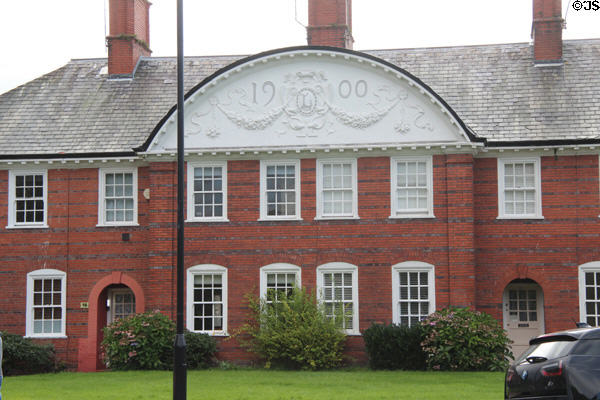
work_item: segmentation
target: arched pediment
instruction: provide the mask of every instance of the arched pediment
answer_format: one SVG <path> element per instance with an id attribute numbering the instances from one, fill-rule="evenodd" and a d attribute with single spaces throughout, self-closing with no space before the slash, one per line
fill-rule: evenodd
<path id="1" fill-rule="evenodd" d="M 287 149 L 415 145 L 420 144 L 443 145 L 469 144 L 475 139 L 452 109 L 426 85 L 402 69 L 369 55 L 341 49 L 303 47 L 278 50 L 261 54 L 234 63 L 204 80 L 187 94 L 185 104 L 185 151 Z M 147 149 L 149 153 L 172 152 L 176 147 L 177 139 L 176 109 L 174 108 L 156 128 Z"/>

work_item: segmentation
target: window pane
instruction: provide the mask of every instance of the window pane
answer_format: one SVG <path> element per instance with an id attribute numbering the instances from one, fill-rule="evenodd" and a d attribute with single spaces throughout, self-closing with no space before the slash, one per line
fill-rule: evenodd
<path id="1" fill-rule="evenodd" d="M 400 314 L 395 318 L 401 323 L 412 324 L 425 318 L 433 308 L 430 304 L 429 276 L 428 272 L 406 271 L 398 272 L 398 278 L 399 286 L 396 288 L 399 301 L 397 312 Z"/>
<path id="2" fill-rule="evenodd" d="M 44 222 L 44 179 L 43 175 L 17 175 L 15 178 L 15 195 L 16 201 L 14 202 L 15 212 L 15 223 L 37 223 Z"/>
<path id="3" fill-rule="evenodd" d="M 347 163 L 333 163 L 331 164 L 323 164 L 323 191 L 321 194 L 323 215 L 338 216 L 351 216 L 353 213 L 353 183 L 354 177 L 352 171 L 352 165 Z"/>
<path id="4" fill-rule="evenodd" d="M 223 217 L 223 210 L 224 196 L 222 184 L 222 167 L 208 167 L 198 167 L 194 168 L 194 173 L 193 196 L 195 208 L 194 209 L 194 216 L 202 218 Z"/>
<path id="5" fill-rule="evenodd" d="M 33 305 L 32 312 L 34 333 L 60 333 L 62 326 L 62 279 L 38 278 L 40 279 L 33 279 Z"/>
<path id="6" fill-rule="evenodd" d="M 353 291 L 354 289 L 352 281 L 353 272 L 327 272 L 323 274 L 323 288 L 321 288 L 323 295 L 323 300 L 325 307 L 327 317 L 335 319 L 342 329 L 353 329 L 354 325 L 353 313 L 354 307 L 353 298 L 354 296 Z"/>
<path id="7" fill-rule="evenodd" d="M 585 284 L 588 285 L 594 285 L 594 273 L 589 273 L 589 272 L 585 274 Z"/>
<path id="8" fill-rule="evenodd" d="M 600 271 L 595 271 L 593 272 L 585 272 L 584 277 L 585 293 L 583 294 L 585 297 L 585 320 L 592 326 L 599 326 L 600 322 Z"/>
<path id="9" fill-rule="evenodd" d="M 294 216 L 296 209 L 292 203 L 295 202 L 295 166 L 277 165 L 277 166 L 267 166 L 266 202 L 267 216 Z"/>
<path id="10" fill-rule="evenodd" d="M 504 178 L 505 190 L 504 194 L 505 200 L 504 206 L 506 215 L 535 215 L 536 211 L 538 207 L 536 199 L 535 174 L 535 164 L 530 162 L 522 163 L 506 163 L 504 170 L 505 174 Z"/>
<path id="11" fill-rule="evenodd" d="M 396 191 L 397 195 L 396 208 L 395 212 L 405 212 L 409 211 L 413 212 L 417 211 L 421 212 L 425 212 L 429 206 L 428 195 L 427 162 L 418 161 L 397 161 L 396 166 L 397 173 L 396 180 Z"/>
<path id="12" fill-rule="evenodd" d="M 198 331 L 222 330 L 223 303 L 222 288 L 223 276 L 219 273 L 203 273 L 194 275 L 193 311 L 194 315 L 194 329 Z M 215 320 L 219 316 L 219 323 Z"/>

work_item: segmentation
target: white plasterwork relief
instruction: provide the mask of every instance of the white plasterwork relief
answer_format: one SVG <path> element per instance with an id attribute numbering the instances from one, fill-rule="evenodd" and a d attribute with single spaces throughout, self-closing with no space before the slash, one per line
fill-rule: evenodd
<path id="1" fill-rule="evenodd" d="M 249 131 L 259 131 L 271 128 L 280 135 L 293 131 L 297 137 L 314 137 L 325 134 L 329 135 L 335 133 L 336 123 L 348 127 L 361 130 L 368 128 L 376 124 L 394 111 L 392 118 L 397 119 L 392 125 L 395 132 L 404 135 L 414 129 L 433 131 L 433 125 L 428 122 L 422 107 L 406 103 L 409 96 L 405 89 L 392 87 L 384 84 L 375 85 L 371 88 L 369 82 L 360 78 L 354 82 L 343 80 L 336 84 L 329 79 L 323 71 L 300 71 L 286 75 L 280 85 L 268 80 L 260 83 L 252 82 L 244 87 L 233 88 L 224 95 L 214 95 L 199 109 L 194 112 L 190 118 L 191 126 L 186 132 L 186 136 L 201 134 L 209 138 L 218 138 L 226 127 L 220 126 L 219 119 L 225 118 L 237 126 Z M 409 114 L 413 121 L 407 121 Z M 343 106 L 351 103 L 351 107 Z"/>

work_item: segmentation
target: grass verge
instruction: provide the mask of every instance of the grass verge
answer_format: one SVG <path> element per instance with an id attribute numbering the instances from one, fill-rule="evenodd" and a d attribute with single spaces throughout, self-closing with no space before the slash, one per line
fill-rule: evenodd
<path id="1" fill-rule="evenodd" d="M 212 370 L 188 371 L 187 399 L 236 400 L 279 400 L 390 399 L 443 399 L 472 400 L 500 399 L 503 395 L 503 374 L 487 372 L 433 372 L 346 370 L 311 372 L 259 370 Z M 66 373 L 10 377 L 5 377 L 2 387 L 2 397 L 11 400 L 105 400 L 172 399 L 172 371 L 132 371 L 128 372 Z"/>

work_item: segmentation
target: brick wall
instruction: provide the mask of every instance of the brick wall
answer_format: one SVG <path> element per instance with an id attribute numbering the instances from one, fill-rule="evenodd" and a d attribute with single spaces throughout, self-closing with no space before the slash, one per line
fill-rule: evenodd
<path id="1" fill-rule="evenodd" d="M 497 220 L 497 160 L 493 158 L 476 159 L 475 189 L 477 292 L 476 304 L 478 309 L 489 313 L 502 321 L 502 293 L 507 284 L 514 279 L 532 279 L 542 287 L 544 293 L 545 321 L 546 332 L 574 327 L 574 321 L 579 321 L 578 282 L 578 265 L 600 259 L 598 218 L 599 212 L 598 155 L 541 157 L 542 191 L 542 206 L 543 220 Z"/>
<path id="2" fill-rule="evenodd" d="M 571 327 L 578 318 L 577 267 L 582 263 L 600 260 L 598 216 L 598 155 L 541 157 L 544 220 L 498 220 L 497 162 L 495 158 L 474 158 L 468 154 L 433 156 L 434 218 L 390 219 L 390 157 L 359 157 L 357 161 L 359 220 L 316 220 L 316 159 L 301 159 L 302 221 L 259 221 L 259 188 L 260 162 L 256 160 L 232 160 L 228 162 L 228 222 L 186 223 L 186 267 L 202 264 L 218 264 L 228 268 L 228 330 L 233 331 L 243 322 L 246 312 L 243 296 L 247 293 L 259 294 L 259 267 L 278 262 L 295 264 L 302 268 L 302 284 L 310 289 L 316 287 L 316 267 L 329 262 L 345 262 L 358 266 L 359 325 L 361 330 L 376 322 L 392 322 L 391 265 L 405 261 L 422 261 L 435 266 L 437 309 L 448 305 L 473 306 L 502 320 L 502 293 L 508 283 L 517 278 L 534 279 L 544 290 L 546 331 Z M 138 193 L 139 227 L 98 227 L 98 168 L 48 169 L 49 190 L 48 197 L 48 229 L 6 229 L 8 204 L 8 171 L 0 171 L 0 289 L 0 329 L 25 334 L 25 289 L 27 272 L 43 268 L 54 268 L 67 272 L 67 339 L 52 340 L 61 356 L 72 367 L 76 366 L 81 342 L 87 339 L 90 310 L 81 308 L 81 302 L 91 302 L 90 294 L 97 283 L 118 270 L 140 285 L 144 293 L 146 310 L 158 309 L 174 318 L 176 176 L 174 162 L 150 163 L 138 169 Z M 250 362 L 253 358 L 244 352 L 235 341 L 219 339 L 222 359 Z M 360 337 L 351 337 L 349 353 L 360 362 L 366 361 Z M 130 233 L 130 241 L 122 241 L 122 233 Z M 149 188 L 149 200 L 141 194 Z"/>

